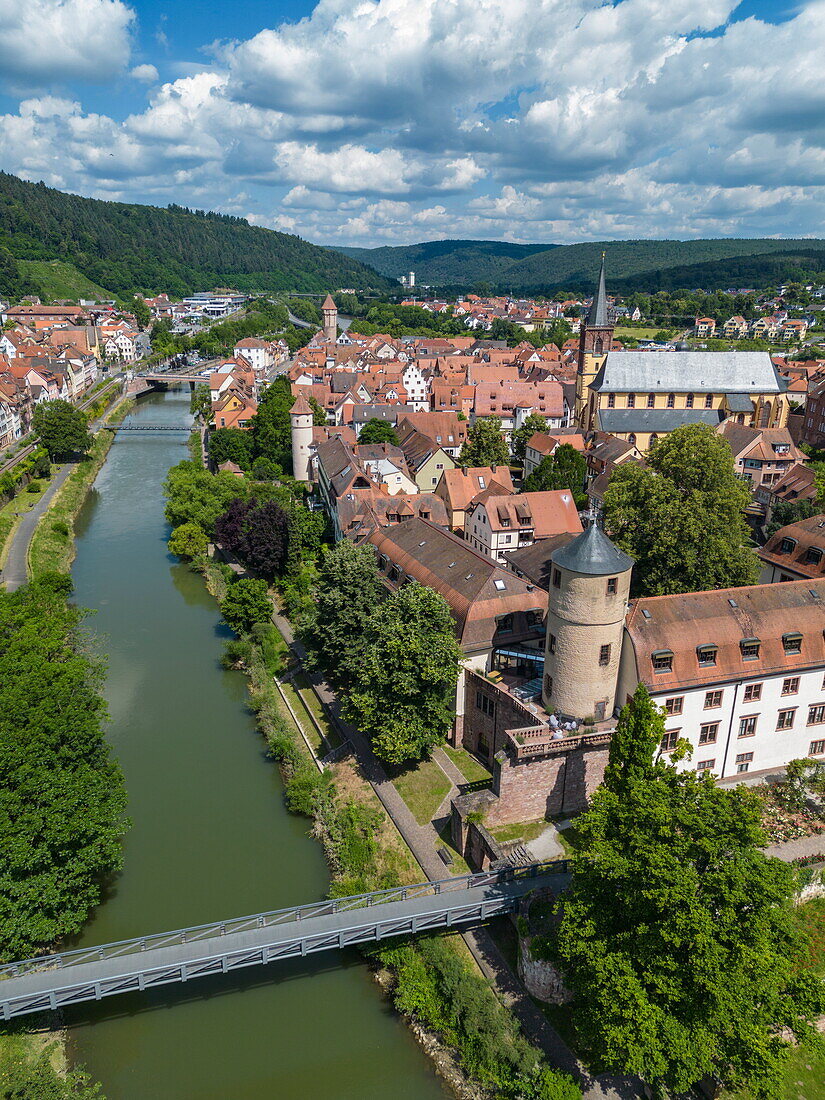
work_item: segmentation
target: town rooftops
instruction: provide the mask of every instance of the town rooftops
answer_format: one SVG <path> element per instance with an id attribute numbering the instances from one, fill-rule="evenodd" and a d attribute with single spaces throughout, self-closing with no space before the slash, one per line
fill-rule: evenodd
<path id="1" fill-rule="evenodd" d="M 767 352 L 634 351 L 610 351 L 590 387 L 599 392 L 679 392 L 755 394 L 782 393 L 786 388 Z"/>
<path id="2" fill-rule="evenodd" d="M 683 690 L 692 686 L 766 676 L 825 664 L 825 578 L 644 598 L 632 602 L 625 624 L 634 646 L 638 677 L 655 692 Z"/>
<path id="3" fill-rule="evenodd" d="M 602 576 L 622 573 L 633 566 L 634 561 L 611 542 L 594 521 L 586 530 L 571 541 L 553 552 L 551 559 L 555 565 L 579 574 Z"/>
<path id="4" fill-rule="evenodd" d="M 715 428 L 720 424 L 724 415 L 721 409 L 598 409 L 599 423 L 603 430 L 610 433 L 654 433 L 665 434 L 683 425 L 696 424 L 705 424 Z"/>
<path id="5" fill-rule="evenodd" d="M 825 570 L 825 515 L 821 514 L 789 524 L 777 530 L 757 552 L 762 561 L 798 574 L 804 577 L 817 578 L 822 577 Z"/>

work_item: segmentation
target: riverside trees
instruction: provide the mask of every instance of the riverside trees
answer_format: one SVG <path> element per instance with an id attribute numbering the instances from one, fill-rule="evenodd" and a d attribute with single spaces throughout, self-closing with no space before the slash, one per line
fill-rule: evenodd
<path id="1" fill-rule="evenodd" d="M 100 691 L 102 668 L 89 654 L 82 633 L 83 612 L 66 603 L 67 578 L 47 573 L 13 594 L 0 593 L 0 955 L 6 959 L 30 956 L 61 937 L 77 933 L 101 897 L 103 880 L 120 868 L 126 797 L 122 773 L 112 758 L 101 729 L 107 713 Z"/>
<path id="2" fill-rule="evenodd" d="M 825 1008 L 822 982 L 803 968 L 806 944 L 793 916 L 794 870 L 786 864 L 764 855 L 758 795 L 745 788 L 719 789 L 709 774 L 681 772 L 654 756 L 664 729 L 662 716 L 641 684 L 618 722 L 603 786 L 594 793 L 590 809 L 577 820 L 582 847 L 574 859 L 573 882 L 561 905 L 562 916 L 555 952 L 575 993 L 580 1032 L 599 1059 L 611 1070 L 638 1075 L 661 1093 L 665 1090 L 681 1094 L 709 1074 L 735 1089 L 746 1087 L 756 1100 L 774 1098 L 791 1048 L 787 1036 L 799 1042 L 815 1038 L 815 1019 Z"/>

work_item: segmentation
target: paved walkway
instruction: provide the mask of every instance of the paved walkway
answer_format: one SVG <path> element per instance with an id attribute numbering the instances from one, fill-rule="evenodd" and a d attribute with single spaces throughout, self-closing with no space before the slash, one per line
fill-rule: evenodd
<path id="1" fill-rule="evenodd" d="M 822 854 L 825 861 L 825 833 L 821 833 L 769 846 L 765 850 L 767 855 L 776 856 L 785 861 L 790 862 L 797 858 Z"/>
<path id="2" fill-rule="evenodd" d="M 4 569 L 0 573 L 0 582 L 5 584 L 6 591 L 13 592 L 23 586 L 28 581 L 28 568 L 27 561 L 29 547 L 38 522 L 46 511 L 57 492 L 64 483 L 74 468 L 74 464 L 64 464 L 58 468 L 49 487 L 30 511 L 23 516 L 13 534 Z"/>
<path id="3" fill-rule="evenodd" d="M 518 980 L 487 929 L 483 926 L 463 934 L 463 938 L 482 972 L 519 1022 L 529 1040 L 545 1054 L 549 1064 L 575 1077 L 582 1084 L 584 1100 L 632 1100 L 642 1095 L 639 1082 L 604 1075 L 594 1079 L 539 1010 Z M 317 674 L 307 672 L 307 676 L 339 727 L 342 734 L 353 746 L 362 776 L 368 780 L 428 879 L 444 878 L 444 865 L 436 853 L 436 845 L 442 843 L 431 822 L 423 826 L 418 823 L 373 753 L 367 737 L 342 719 L 338 698 Z M 296 657 L 303 663 L 306 651 L 301 642 L 295 638 L 290 622 L 276 611 L 274 621 Z M 437 761 L 451 780 L 460 776 L 460 782 L 466 781 L 444 752 L 436 749 Z"/>

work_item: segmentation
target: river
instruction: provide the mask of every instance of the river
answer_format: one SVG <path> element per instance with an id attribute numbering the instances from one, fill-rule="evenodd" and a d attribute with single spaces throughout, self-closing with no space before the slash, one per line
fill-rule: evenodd
<path id="1" fill-rule="evenodd" d="M 98 612 L 89 620 L 109 664 L 105 692 L 112 719 L 107 733 L 125 773 L 133 826 L 126 839 L 124 868 L 110 897 L 100 906 L 79 942 L 88 945 L 319 899 L 329 882 L 320 846 L 307 835 L 307 821 L 288 815 L 282 804 L 280 779 L 247 710 L 246 678 L 218 666 L 225 638 L 216 605 L 199 577 L 167 554 L 162 482 L 168 467 L 186 457 L 186 433 L 120 433 L 77 522 L 77 555 L 73 570 L 76 601 Z M 160 1098 L 264 1100 L 444 1100 L 445 1090 L 405 1026 L 392 1012 L 357 954 L 331 953 L 75 1008 L 67 1014 L 71 1054 L 102 1084 L 108 1100 Z M 175 390 L 142 400 L 133 417 L 157 423 L 188 423 L 189 391 Z"/>

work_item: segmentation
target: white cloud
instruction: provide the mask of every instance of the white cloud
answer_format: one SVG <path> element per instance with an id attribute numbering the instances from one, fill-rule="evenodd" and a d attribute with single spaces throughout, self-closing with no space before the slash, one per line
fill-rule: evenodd
<path id="1" fill-rule="evenodd" d="M 3 54 L 2 73 L 7 83 L 31 87 L 45 87 L 63 79 L 102 83 L 121 73 L 128 63 L 130 51 L 129 30 L 135 18 L 134 11 L 120 0 L 27 0 L 26 4 L 15 0 L 0 0 L 0 40 Z"/>
<path id="2" fill-rule="evenodd" d="M 159 74 L 157 68 L 151 64 L 141 64 L 131 69 L 129 74 L 132 78 L 145 83 L 155 83 L 159 78 Z"/>

